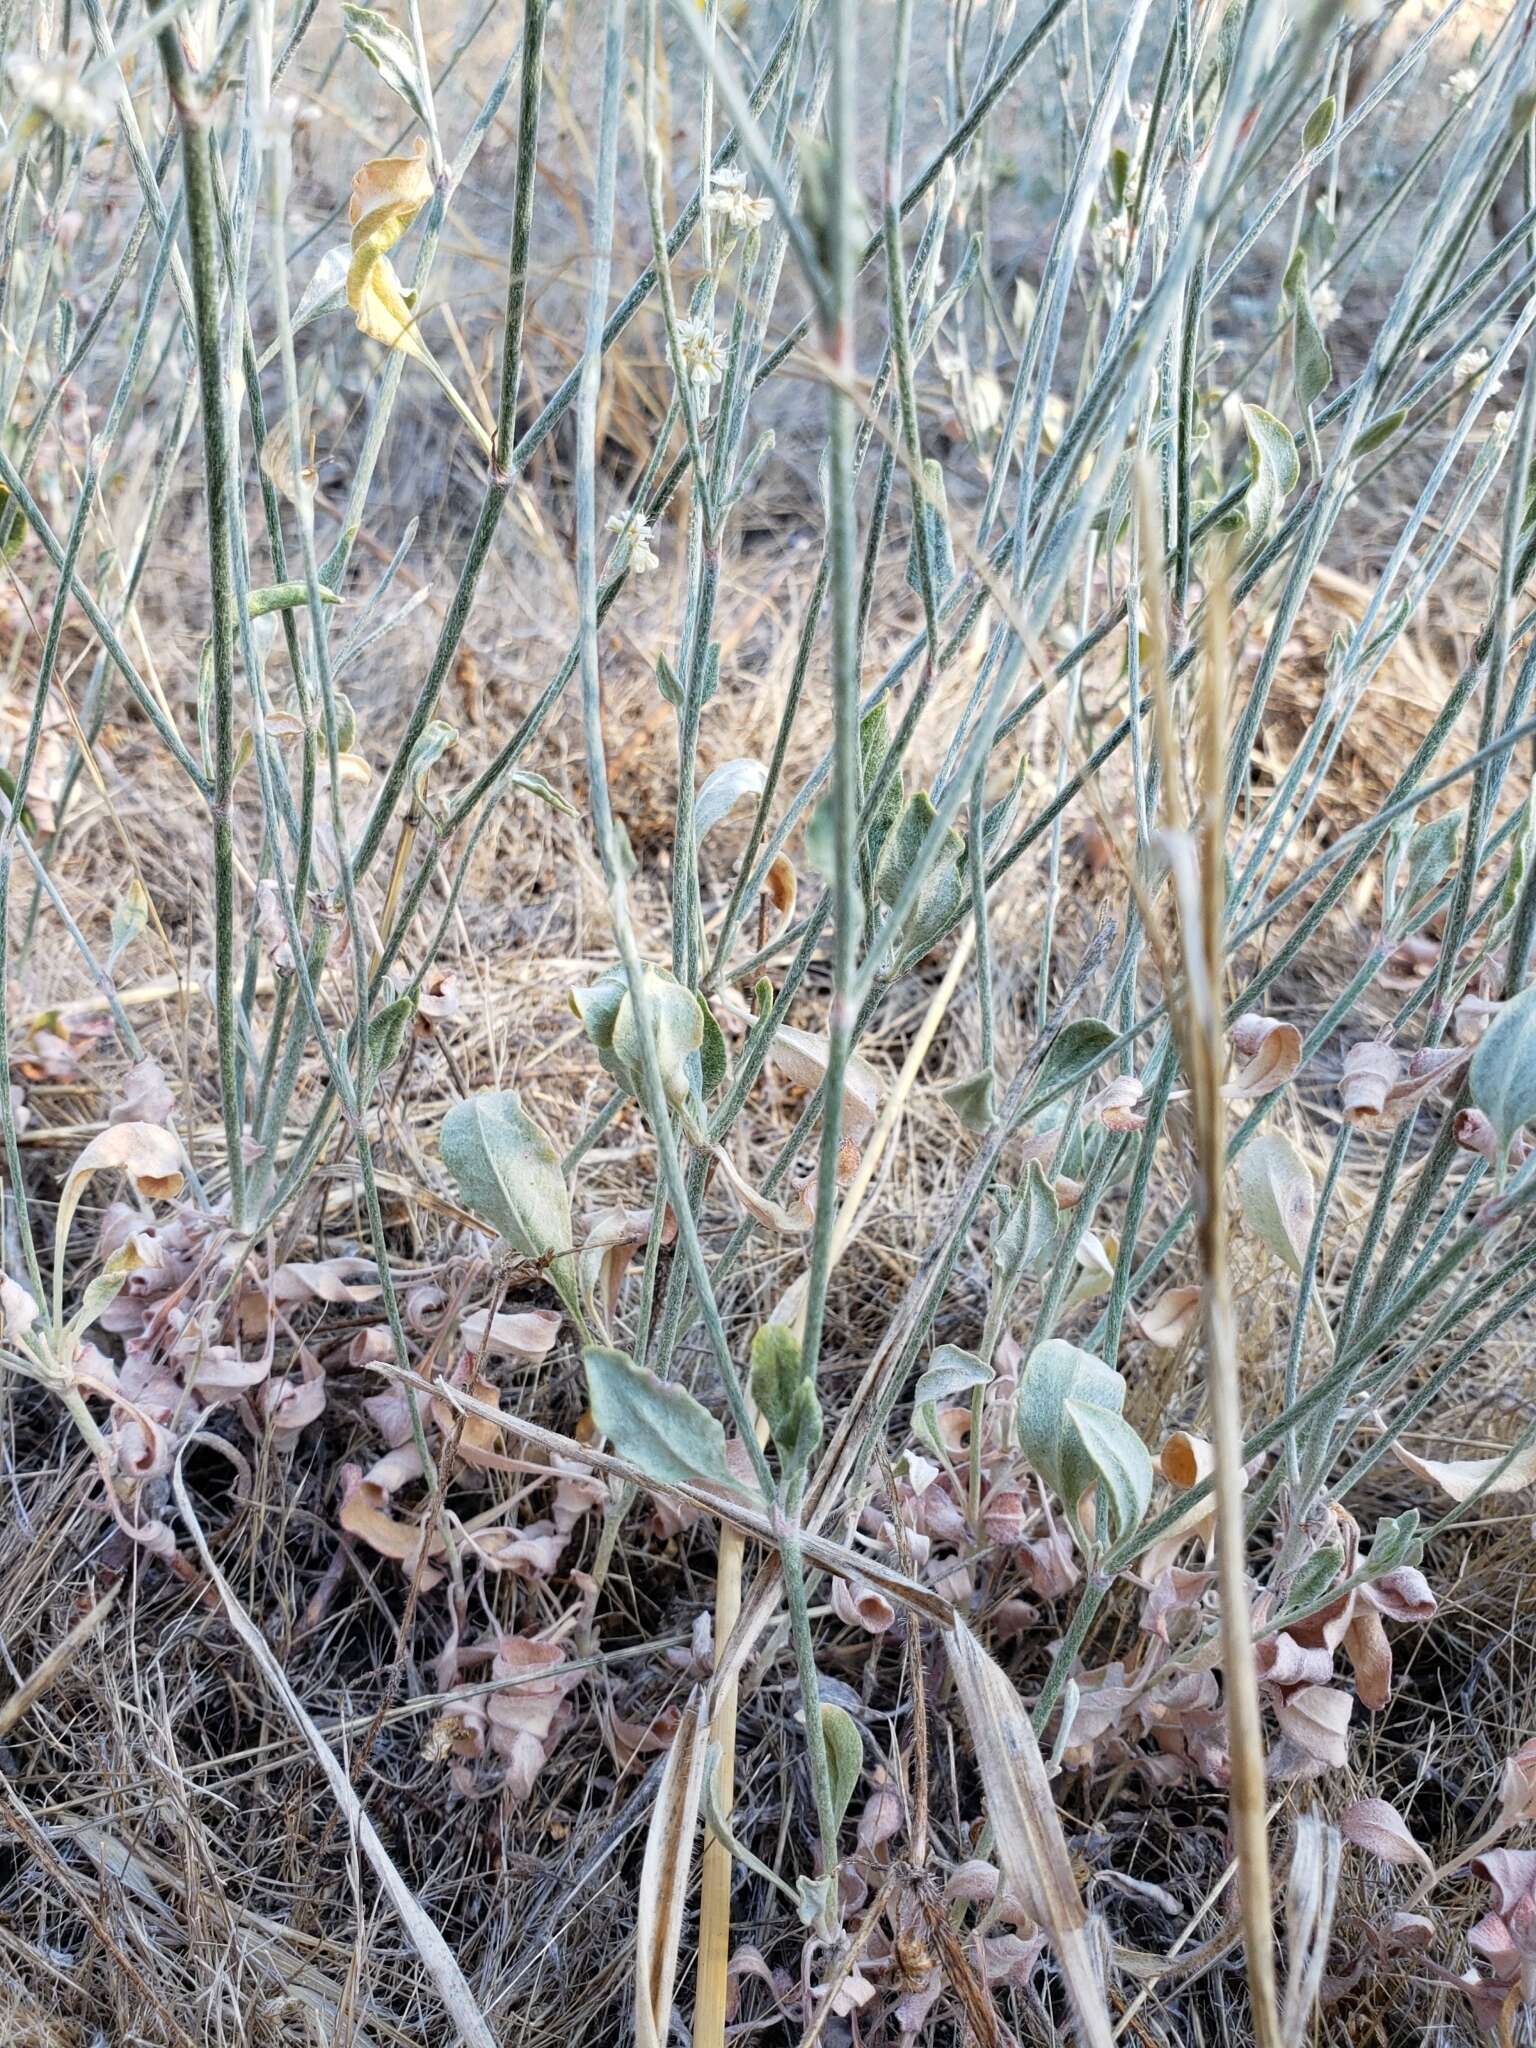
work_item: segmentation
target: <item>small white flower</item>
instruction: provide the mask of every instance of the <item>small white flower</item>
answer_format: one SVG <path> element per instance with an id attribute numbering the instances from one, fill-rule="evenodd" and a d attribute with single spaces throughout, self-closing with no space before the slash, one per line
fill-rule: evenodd
<path id="1" fill-rule="evenodd" d="M 621 564 L 637 575 L 649 573 L 659 565 L 659 556 L 655 550 L 655 528 L 639 511 L 627 514 L 617 513 L 610 516 L 606 523 L 607 530 L 616 536 L 616 551 Z"/>
<path id="2" fill-rule="evenodd" d="M 1460 68 L 1443 81 L 1440 89 L 1442 98 L 1452 106 L 1461 105 L 1469 99 L 1478 82 L 1479 74 L 1475 67 L 1466 66 Z"/>
<path id="3" fill-rule="evenodd" d="M 86 86 L 77 72 L 65 62 L 45 62 L 18 50 L 7 59 L 6 71 L 10 82 L 31 117 L 36 121 L 46 120 L 69 132 L 87 135 L 108 126 L 112 117 L 112 104 Z"/>
<path id="4" fill-rule="evenodd" d="M 1313 288 L 1311 295 L 1311 304 L 1314 319 L 1319 329 L 1324 329 L 1338 318 L 1342 310 L 1342 302 L 1338 293 L 1330 283 L 1323 281 Z"/>
<path id="5" fill-rule="evenodd" d="M 684 368 L 694 391 L 696 402 L 707 405 L 711 386 L 723 380 L 726 364 L 726 349 L 723 336 L 715 333 L 706 321 L 685 318 L 678 323 L 678 343 Z"/>
<path id="6" fill-rule="evenodd" d="M 711 173 L 707 204 L 710 212 L 718 216 L 733 230 L 743 233 L 766 222 L 771 217 L 772 207 L 768 199 L 747 192 L 745 174 L 741 169 L 729 168 Z"/>
<path id="7" fill-rule="evenodd" d="M 1458 384 L 1473 384 L 1487 375 L 1488 366 L 1493 359 L 1485 348 L 1468 348 L 1457 357 L 1454 374 Z M 1503 377 L 1489 377 L 1483 399 L 1497 398 L 1504 387 Z"/>

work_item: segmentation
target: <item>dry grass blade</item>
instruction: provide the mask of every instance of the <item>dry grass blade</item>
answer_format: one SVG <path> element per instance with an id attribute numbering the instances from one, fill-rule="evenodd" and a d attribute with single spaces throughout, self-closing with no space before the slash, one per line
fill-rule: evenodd
<path id="1" fill-rule="evenodd" d="M 977 1758 L 1004 1877 L 1051 1940 L 1079 2022 L 1082 2038 L 1092 2048 L 1110 2048 L 1114 2035 L 1101 1977 L 1094 1956 L 1088 1916 L 1076 1884 L 1050 1784 L 1029 1716 L 1015 1688 L 963 1621 L 956 1619 L 945 1644 Z"/>
<path id="2" fill-rule="evenodd" d="M 1226 709 L 1225 684 L 1229 617 L 1225 566 L 1217 563 L 1208 587 L 1198 752 L 1198 815 L 1186 832 L 1179 803 L 1181 760 L 1173 739 L 1167 673 L 1158 648 L 1148 670 L 1166 808 L 1166 842 L 1178 910 L 1183 978 L 1166 992 L 1191 1095 L 1199 1186 L 1197 1203 L 1207 1381 L 1215 1465 L 1216 1539 L 1224 1677 L 1231 1757 L 1231 1810 L 1253 2022 L 1260 2048 L 1280 2048 L 1266 1816 L 1265 1811 L 1265 1750 L 1255 1668 L 1245 1538 L 1242 1396 L 1227 1241 L 1225 1047 L 1219 994 L 1223 963 Z M 1156 532 L 1146 476 L 1139 483 L 1144 532 Z"/>
<path id="3" fill-rule="evenodd" d="M 242 1605 L 216 1563 L 186 1489 L 180 1455 L 171 1473 L 178 1508 L 196 1543 L 208 1578 L 220 1597 L 229 1622 L 314 1755 L 349 1826 L 429 1974 L 461 2040 L 473 2048 L 496 2048 L 495 2040 L 447 1942 L 400 1873 L 373 1826 L 342 1765 L 297 1696 L 263 1634 Z M 194 1436 L 188 1442 L 203 1442 L 220 1452 L 224 1447 L 216 1439 Z"/>
<path id="4" fill-rule="evenodd" d="M 76 1652 L 113 1610 L 120 1593 L 121 1581 L 110 1586 L 86 1614 L 80 1617 L 43 1661 L 0 1707 L 0 1739 L 6 1737 L 52 1684 Z"/>
<path id="5" fill-rule="evenodd" d="M 678 1726 L 656 1798 L 646 1842 L 639 1885 L 635 1941 L 635 2035 L 637 2048 L 666 2048 L 673 1993 L 708 1747 L 708 1722 L 704 1713 L 702 1689 L 696 1689 Z"/>

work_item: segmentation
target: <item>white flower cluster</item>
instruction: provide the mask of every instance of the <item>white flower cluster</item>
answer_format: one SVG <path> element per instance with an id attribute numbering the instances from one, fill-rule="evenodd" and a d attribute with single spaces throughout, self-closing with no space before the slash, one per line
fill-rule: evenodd
<path id="1" fill-rule="evenodd" d="M 659 558 L 654 545 L 656 536 L 654 526 L 637 510 L 628 514 L 618 513 L 610 516 L 606 523 L 607 530 L 615 535 L 621 565 L 638 575 L 649 573 L 659 565 Z"/>
<path id="2" fill-rule="evenodd" d="M 1440 90 L 1442 98 L 1452 106 L 1458 106 L 1469 100 L 1478 82 L 1480 74 L 1475 67 L 1465 66 L 1458 69 L 1442 82 Z"/>
<path id="3" fill-rule="evenodd" d="M 739 169 L 728 168 L 711 173 L 707 203 L 709 211 L 737 233 L 744 233 L 765 223 L 772 214 L 771 201 L 747 192 L 745 173 Z"/>
<path id="4" fill-rule="evenodd" d="M 76 70 L 63 61 L 46 62 L 19 50 L 8 57 L 5 70 L 9 81 L 31 118 L 49 121 L 69 133 L 88 135 L 107 127 L 112 117 L 111 103 L 87 87 Z"/>
<path id="5" fill-rule="evenodd" d="M 678 322 L 678 342 L 684 369 L 692 387 L 696 404 L 707 410 L 711 386 L 722 381 L 726 366 L 727 354 L 724 336 L 714 332 L 709 322 L 688 318 Z"/>
<path id="6" fill-rule="evenodd" d="M 1491 359 L 1489 350 L 1484 347 L 1475 347 L 1463 352 L 1456 360 L 1453 373 L 1458 384 L 1470 383 L 1483 377 L 1489 366 Z M 1484 395 L 1488 400 L 1497 397 L 1501 388 L 1502 380 L 1494 377 Z"/>

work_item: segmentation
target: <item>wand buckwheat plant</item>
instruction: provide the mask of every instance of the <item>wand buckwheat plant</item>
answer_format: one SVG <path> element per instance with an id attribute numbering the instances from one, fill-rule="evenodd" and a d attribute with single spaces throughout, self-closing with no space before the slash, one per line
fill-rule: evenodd
<path id="1" fill-rule="evenodd" d="M 1518 2039 L 1536 1987 L 1536 1780 L 1522 1568 L 1536 1468 L 1530 1345 L 1536 1306 L 1536 703 L 1536 10 L 1243 4 L 617 0 L 454 8 L 283 0 L 33 9 L 0 3 L 0 646 L 4 1443 L 20 1584 L 69 1583 L 73 1615 L 6 1607 L 13 1824 L 36 1870 L 0 1882 L 24 2021 L 65 1939 L 119 1975 L 126 2039 L 186 2040 L 177 2012 L 219 2010 L 233 2040 L 384 2035 L 723 2042 L 745 2027 L 812 2042 L 1367 2038 L 1407 2010 L 1415 2037 Z M 95 1905 L 99 1879 L 156 1905 L 156 1969 Z M 362 1885 L 406 1937 L 353 1946 Z M 22 1738 L 60 1685 L 80 1696 L 45 1739 Z"/>

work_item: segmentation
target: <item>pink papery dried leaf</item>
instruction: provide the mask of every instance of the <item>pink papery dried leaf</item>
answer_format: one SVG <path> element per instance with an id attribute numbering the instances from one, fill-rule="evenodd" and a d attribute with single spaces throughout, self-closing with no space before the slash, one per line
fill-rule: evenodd
<path id="1" fill-rule="evenodd" d="M 1392 1651 L 1379 1613 L 1364 1603 L 1358 1601 L 1343 1640 L 1343 1647 L 1353 1669 L 1356 1693 L 1361 1705 L 1371 1711 L 1379 1711 L 1386 1706 L 1390 1697 L 1393 1667 Z"/>
<path id="2" fill-rule="evenodd" d="M 1360 1589 L 1358 1597 L 1364 1603 L 1377 1609 L 1389 1619 L 1405 1623 L 1425 1624 L 1432 1619 L 1437 1610 L 1437 1600 L 1422 1571 L 1411 1565 L 1400 1565 L 1390 1569 Z"/>
<path id="3" fill-rule="evenodd" d="M 1152 1582 L 1141 1612 L 1139 1624 L 1142 1629 L 1165 1643 L 1169 1643 L 1169 1618 L 1180 1613 L 1198 1611 L 1204 1595 L 1215 1581 L 1211 1571 L 1181 1569 L 1171 1565 L 1161 1571 Z"/>
<path id="4" fill-rule="evenodd" d="M 1236 1020 L 1227 1034 L 1238 1063 L 1223 1092 L 1230 1097 L 1250 1098 L 1265 1095 L 1288 1084 L 1299 1070 L 1303 1054 L 1303 1039 L 1299 1028 L 1292 1023 L 1250 1014 Z"/>
<path id="5" fill-rule="evenodd" d="M 505 1311 L 489 1319 L 485 1310 L 466 1313 L 459 1321 L 464 1346 L 475 1355 L 507 1357 L 529 1362 L 537 1362 L 546 1356 L 556 1341 L 561 1325 L 560 1314 L 545 1310 Z"/>
<path id="6" fill-rule="evenodd" d="M 325 1374 L 315 1368 L 302 1377 L 290 1376 L 280 1381 L 269 1381 L 262 1390 L 260 1404 L 266 1421 L 277 1436 L 292 1436 L 316 1420 L 325 1410 L 327 1398 Z"/>
<path id="7" fill-rule="evenodd" d="M 431 1282 L 419 1282 L 404 1291 L 402 1306 L 403 1320 L 409 1329 L 419 1334 L 428 1332 L 434 1328 L 447 1301 L 447 1295 L 442 1288 Z"/>
<path id="8" fill-rule="evenodd" d="M 862 1581 L 853 1582 L 839 1577 L 832 1580 L 832 1602 L 835 1612 L 845 1625 L 858 1628 L 872 1635 L 885 1634 L 894 1624 L 897 1617 L 895 1608 L 887 1598 L 875 1588 Z"/>
<path id="9" fill-rule="evenodd" d="M 1506 1828 L 1520 1821 L 1536 1819 L 1536 1736 L 1525 1743 L 1506 1761 L 1501 1779 L 1499 1827 Z"/>
<path id="10" fill-rule="evenodd" d="M 1433 1867 L 1431 1858 L 1414 1837 L 1407 1823 L 1391 1804 L 1379 1798 L 1360 1798 L 1350 1802 L 1339 1815 L 1338 1827 L 1345 1840 L 1390 1865 L 1404 1866 L 1416 1864 L 1427 1870 Z"/>
<path id="11" fill-rule="evenodd" d="M 275 1269 L 269 1283 L 273 1300 L 285 1304 L 317 1300 L 340 1305 L 353 1305 L 377 1299 L 383 1291 L 377 1281 L 377 1266 L 371 1259 L 352 1256 L 339 1256 L 328 1260 L 288 1262 Z"/>
<path id="12" fill-rule="evenodd" d="M 376 1430 L 392 1448 L 406 1444 L 414 1435 L 409 1403 L 404 1392 L 396 1388 L 363 1398 L 362 1406 Z"/>
<path id="13" fill-rule="evenodd" d="M 1421 1478 L 1428 1480 L 1455 1502 L 1464 1502 L 1485 1486 L 1488 1495 L 1500 1495 L 1520 1491 L 1536 1483 L 1536 1442 L 1530 1445 L 1506 1465 L 1505 1456 L 1447 1461 L 1420 1458 L 1395 1440 L 1393 1449 L 1398 1461 Z"/>
<path id="14" fill-rule="evenodd" d="M 247 1360 L 233 1345 L 211 1345 L 204 1350 L 186 1376 L 187 1389 L 206 1407 L 214 1407 L 237 1399 L 268 1380 L 273 1364 L 271 1356 L 264 1353 Z"/>
<path id="15" fill-rule="evenodd" d="M 1348 1759 L 1348 1727 L 1354 1706 L 1351 1696 L 1330 1686 L 1304 1685 L 1280 1698 L 1275 1703 L 1276 1718 L 1282 1730 L 1308 1759 L 1325 1768 L 1342 1768 Z"/>
<path id="16" fill-rule="evenodd" d="M 1062 1531 L 1056 1531 L 1026 1545 L 1019 1554 L 1021 1566 L 1033 1591 L 1042 1599 L 1054 1600 L 1062 1598 L 1077 1583 L 1080 1573 L 1070 1540 Z"/>
<path id="17" fill-rule="evenodd" d="M 1424 1048 L 1410 1056 L 1404 1075 L 1391 1087 L 1386 1104 L 1386 1114 L 1393 1122 L 1416 1108 L 1430 1092 L 1452 1080 L 1466 1063 L 1469 1056 L 1467 1049 L 1455 1047 Z"/>
<path id="18" fill-rule="evenodd" d="M 1339 1087 L 1345 1121 L 1355 1127 L 1369 1126 L 1384 1116 L 1389 1097 L 1403 1076 L 1403 1058 L 1394 1048 L 1376 1041 L 1360 1041 L 1350 1047 L 1344 1058 Z"/>
<path id="19" fill-rule="evenodd" d="M 1457 1145 L 1478 1155 L 1491 1162 L 1497 1162 L 1500 1150 L 1498 1133 L 1491 1119 L 1481 1110 L 1468 1107 L 1457 1112 L 1452 1125 L 1453 1136 Z"/>
<path id="20" fill-rule="evenodd" d="M 1255 1664 L 1260 1680 L 1283 1691 L 1300 1686 L 1317 1687 L 1327 1685 L 1333 1675 L 1333 1655 L 1331 1650 L 1322 1646 L 1303 1645 L 1290 1633 L 1283 1631 L 1258 1639 L 1254 1650 Z"/>
<path id="21" fill-rule="evenodd" d="M 116 1123 L 140 1121 L 167 1127 L 173 1122 L 176 1106 L 175 1095 L 157 1061 L 147 1056 L 129 1068 L 123 1079 L 119 1095 L 109 1113 L 109 1122 Z"/>
<path id="22" fill-rule="evenodd" d="M 1020 1549 L 1028 1540 L 1029 1519 L 1026 1513 L 1024 1495 L 1014 1487 L 996 1488 L 987 1495 L 983 1508 L 983 1528 L 988 1542 L 1001 1549 Z"/>
<path id="23" fill-rule="evenodd" d="M 621 1764 L 628 1765 L 638 1757 L 657 1753 L 670 1749 L 682 1717 L 682 1708 L 674 1701 L 649 1718 L 624 1716 L 616 1711 L 609 1715 L 608 1729 L 615 1753 Z"/>
<path id="24" fill-rule="evenodd" d="M 873 1855 L 896 1837 L 906 1823 L 901 1797 L 888 1785 L 876 1789 L 865 1803 L 857 1825 L 858 1848 L 867 1856 Z"/>
<path id="25" fill-rule="evenodd" d="M 1498 1911 L 1510 1924 L 1524 1954 L 1536 1954 L 1536 1851 L 1493 1847 L 1473 1860 L 1472 1868 L 1494 1887 Z"/>
<path id="26" fill-rule="evenodd" d="M 506 1571 L 523 1578 L 547 1578 L 553 1573 L 565 1548 L 566 1538 L 549 1524 L 540 1522 L 519 1529 L 501 1528 L 461 1532 L 461 1541 L 491 1571 Z"/>
<path id="27" fill-rule="evenodd" d="M 440 1024 L 459 1018 L 462 1010 L 460 979 L 453 971 L 438 967 L 429 970 L 423 980 L 417 999 L 416 1021 L 419 1035 L 429 1037 Z"/>
<path id="28" fill-rule="evenodd" d="M 1141 1082 L 1134 1075 L 1121 1075 L 1113 1078 L 1090 1098 L 1086 1106 L 1087 1114 L 1097 1117 L 1106 1129 L 1119 1132 L 1135 1132 L 1146 1128 L 1147 1117 L 1139 1108 L 1144 1092 Z"/>
<path id="29" fill-rule="evenodd" d="M 1199 1325 L 1202 1308 L 1202 1288 L 1192 1285 L 1182 1285 L 1166 1289 L 1136 1315 L 1143 1337 L 1160 1349 L 1177 1350 Z"/>
<path id="30" fill-rule="evenodd" d="M 551 1470 L 558 1475 L 553 1495 L 551 1513 L 555 1529 L 563 1534 L 568 1533 L 584 1516 L 603 1503 L 607 1496 L 607 1486 L 586 1468 L 556 1455 L 551 1461 Z"/>

